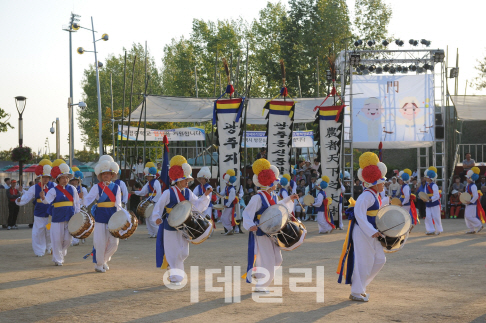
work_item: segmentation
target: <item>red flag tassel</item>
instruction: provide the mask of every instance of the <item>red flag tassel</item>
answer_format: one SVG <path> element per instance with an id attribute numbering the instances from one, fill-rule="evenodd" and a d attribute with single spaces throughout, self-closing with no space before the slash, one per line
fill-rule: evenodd
<path id="1" fill-rule="evenodd" d="M 383 145 L 381 141 L 380 141 L 378 149 L 379 151 L 379 160 L 381 163 L 383 158 L 382 153 L 382 149 Z"/>

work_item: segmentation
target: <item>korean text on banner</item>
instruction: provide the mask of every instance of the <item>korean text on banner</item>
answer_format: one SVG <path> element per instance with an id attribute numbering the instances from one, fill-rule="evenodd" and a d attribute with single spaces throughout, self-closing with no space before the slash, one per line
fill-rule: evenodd
<path id="1" fill-rule="evenodd" d="M 205 130 L 201 128 L 189 127 L 190 128 L 167 129 L 162 130 L 154 129 L 145 129 L 146 137 L 146 141 L 163 141 L 164 135 L 166 135 L 169 141 L 205 141 Z M 122 132 L 123 134 L 123 140 L 126 140 L 128 133 L 128 126 L 123 126 L 123 132 L 120 124 L 118 126 L 118 140 L 121 140 Z M 130 127 L 129 140 L 136 140 L 137 132 L 137 127 Z M 138 136 L 139 141 L 144 141 L 144 130 L 140 129 Z"/>

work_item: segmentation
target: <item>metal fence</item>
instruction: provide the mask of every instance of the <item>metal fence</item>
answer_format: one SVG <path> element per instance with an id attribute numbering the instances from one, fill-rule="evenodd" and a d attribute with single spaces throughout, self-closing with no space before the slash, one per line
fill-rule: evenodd
<path id="1" fill-rule="evenodd" d="M 470 153 L 471 154 L 471 158 L 475 160 L 476 163 L 480 163 L 480 162 L 484 163 L 486 162 L 485 158 L 486 144 L 461 144 L 457 145 L 458 149 L 456 150 L 457 152 L 457 161 L 461 163 L 465 159 L 465 155 L 466 153 Z"/>

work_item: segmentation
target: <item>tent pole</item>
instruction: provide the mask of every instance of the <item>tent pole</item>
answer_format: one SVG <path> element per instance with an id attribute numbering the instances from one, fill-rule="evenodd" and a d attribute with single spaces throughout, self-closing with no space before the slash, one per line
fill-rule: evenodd
<path id="1" fill-rule="evenodd" d="M 143 156 L 143 160 L 145 163 L 146 157 L 146 131 L 147 127 L 146 108 L 146 103 L 147 87 L 148 83 L 147 76 L 147 41 L 145 41 L 145 78 L 144 83 L 145 83 L 143 100 L 145 108 L 144 113 L 144 137 Z M 137 133 L 137 137 L 138 139 L 138 135 Z"/>
<path id="2" fill-rule="evenodd" d="M 125 50 L 124 66 L 124 70 L 123 89 L 123 99 L 122 110 L 121 129 L 121 135 L 120 140 L 121 138 L 121 144 L 119 139 L 118 143 L 118 149 L 120 149 L 120 147 L 123 147 L 123 126 L 124 120 L 125 114 L 124 116 L 125 104 L 126 82 L 126 63 L 127 55 Z M 118 161 L 119 159 L 120 170 L 121 168 L 122 160 L 122 156 L 119 152 Z M 124 178 L 124 174 L 122 174 L 121 177 L 122 181 Z"/>
<path id="3" fill-rule="evenodd" d="M 129 112 L 128 129 L 126 143 L 126 149 L 128 149 L 129 145 L 130 124 L 131 122 L 132 105 L 133 93 L 133 88 L 134 78 L 135 68 L 137 56 L 135 53 L 134 57 L 132 69 L 131 89 L 130 96 Z M 132 164 L 132 159 L 131 161 L 132 156 L 130 154 L 129 159 L 129 163 Z M 126 153 L 125 155 L 125 170 L 126 168 Z"/>

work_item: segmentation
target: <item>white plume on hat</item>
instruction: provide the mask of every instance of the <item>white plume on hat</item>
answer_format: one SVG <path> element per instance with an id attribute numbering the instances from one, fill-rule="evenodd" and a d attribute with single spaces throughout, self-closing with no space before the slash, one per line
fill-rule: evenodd
<path id="1" fill-rule="evenodd" d="M 474 174 L 473 170 L 469 170 L 468 172 L 467 170 L 466 177 L 468 178 L 472 178 L 470 177 Z"/>
<path id="2" fill-rule="evenodd" d="M 51 173 L 52 167 L 48 165 L 44 165 L 43 167 L 43 171 L 42 176 L 51 176 Z"/>
<path id="3" fill-rule="evenodd" d="M 146 177 L 149 173 L 149 167 L 145 167 L 143 172 Z"/>
<path id="4" fill-rule="evenodd" d="M 182 166 L 182 167 L 184 174 L 185 177 L 189 177 L 191 175 L 192 171 L 192 167 L 187 163 L 183 163 Z"/>
<path id="5" fill-rule="evenodd" d="M 258 181 L 258 177 L 255 173 L 253 176 L 253 182 L 256 187 L 262 187 L 262 186 Z"/>
<path id="6" fill-rule="evenodd" d="M 100 157 L 98 162 L 101 162 L 106 160 L 112 162 L 114 162 L 114 158 L 113 160 L 112 156 L 108 155 L 104 155 Z"/>
<path id="7" fill-rule="evenodd" d="M 208 180 L 211 178 L 211 172 L 209 168 L 210 167 L 202 167 L 198 173 L 197 176 L 197 178 L 204 178 Z"/>
<path id="8" fill-rule="evenodd" d="M 70 172 L 70 167 L 66 164 L 61 164 L 60 163 L 59 168 L 62 174 L 69 174 Z"/>
<path id="9" fill-rule="evenodd" d="M 279 170 L 276 166 L 272 165 L 271 164 L 270 168 L 274 173 L 276 178 L 278 179 L 280 174 L 279 171 Z"/>
<path id="10" fill-rule="evenodd" d="M 381 176 L 384 177 L 385 177 L 387 172 L 387 168 L 385 164 L 382 162 L 378 162 L 377 165 L 381 172 Z"/>

